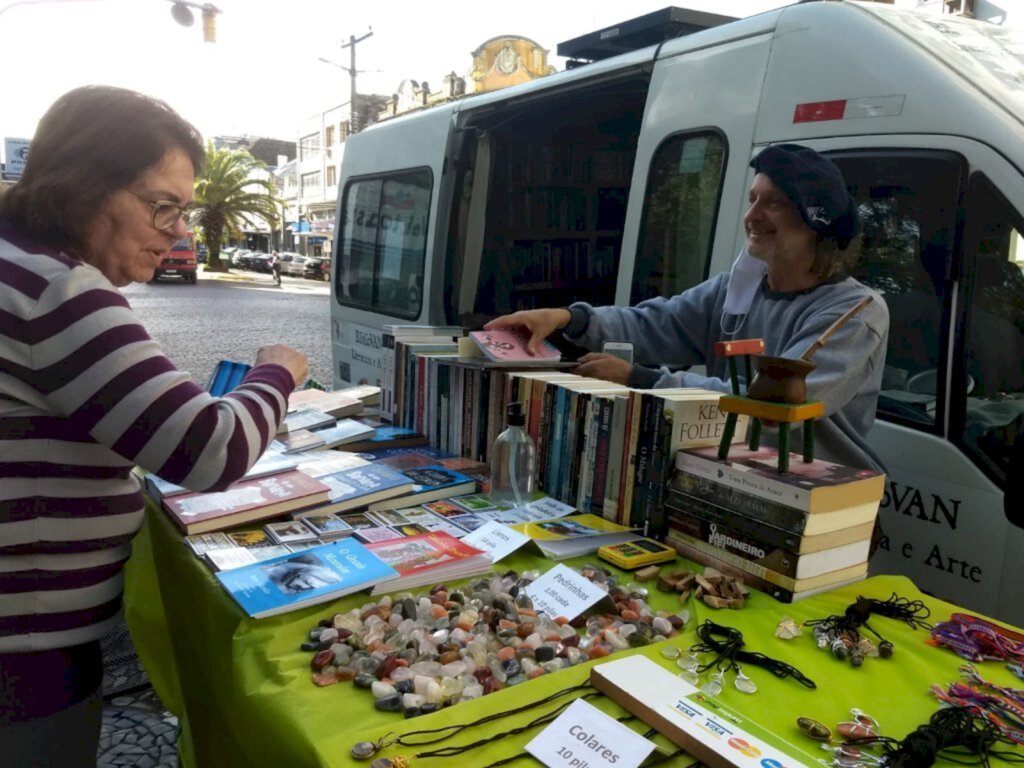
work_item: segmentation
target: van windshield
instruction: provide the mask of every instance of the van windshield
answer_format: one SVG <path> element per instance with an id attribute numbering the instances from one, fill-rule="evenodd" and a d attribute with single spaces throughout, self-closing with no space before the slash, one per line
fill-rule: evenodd
<path id="1" fill-rule="evenodd" d="M 182 239 L 173 244 L 170 251 L 188 251 L 192 250 L 191 242 L 189 238 L 182 238 Z"/>

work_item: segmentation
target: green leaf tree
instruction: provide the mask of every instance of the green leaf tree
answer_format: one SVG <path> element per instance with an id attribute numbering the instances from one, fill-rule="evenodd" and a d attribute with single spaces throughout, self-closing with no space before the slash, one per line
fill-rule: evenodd
<path id="1" fill-rule="evenodd" d="M 195 182 L 195 203 L 200 212 L 197 225 L 202 231 L 202 238 L 209 249 L 208 269 L 221 269 L 220 250 L 226 239 L 240 237 L 243 225 L 255 227 L 255 218 L 262 219 L 273 228 L 278 227 L 281 202 L 275 198 L 273 181 L 258 174 L 267 166 L 246 151 L 223 148 L 217 149 L 211 143 L 207 146 L 205 167 Z"/>

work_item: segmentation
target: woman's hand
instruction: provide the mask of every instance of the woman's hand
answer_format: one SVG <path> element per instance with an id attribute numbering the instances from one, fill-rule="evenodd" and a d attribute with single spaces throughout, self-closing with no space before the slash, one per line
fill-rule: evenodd
<path id="1" fill-rule="evenodd" d="M 262 347 L 258 350 L 255 365 L 266 364 L 275 364 L 283 366 L 292 374 L 294 381 L 294 386 L 297 387 L 304 383 L 308 377 L 309 367 L 306 355 L 286 345 L 275 344 Z"/>
<path id="2" fill-rule="evenodd" d="M 616 356 L 604 353 L 595 353 L 591 352 L 581 357 L 578 366 L 571 371 L 578 375 L 601 379 L 627 386 L 633 370 L 633 365 Z"/>
<path id="3" fill-rule="evenodd" d="M 568 309 L 539 309 L 520 311 L 493 319 L 484 326 L 484 330 L 490 330 L 516 328 L 525 328 L 530 332 L 531 337 L 527 345 L 527 350 L 534 355 L 540 352 L 542 343 L 546 338 L 556 331 L 566 327 L 572 319 Z"/>

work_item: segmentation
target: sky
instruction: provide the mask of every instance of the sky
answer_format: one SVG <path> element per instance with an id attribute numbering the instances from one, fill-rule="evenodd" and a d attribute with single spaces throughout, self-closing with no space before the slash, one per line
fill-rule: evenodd
<path id="1" fill-rule="evenodd" d="M 348 67 L 349 51 L 340 45 L 371 30 L 373 35 L 356 45 L 359 92 L 392 94 L 403 80 L 427 81 L 437 91 L 444 75 L 452 71 L 465 76 L 471 67 L 471 52 L 489 38 L 506 34 L 527 36 L 550 51 L 549 63 L 562 70 L 565 60 L 555 54 L 557 43 L 672 5 L 736 16 L 746 16 L 786 5 L 793 0 L 638 0 L 626 3 L 603 0 L 527 0 L 498 4 L 451 0 L 431 3 L 420 0 L 377 0 L 359 3 L 345 0 L 212 0 L 222 12 L 217 18 L 217 43 L 203 43 L 199 13 L 192 28 L 182 27 L 171 18 L 171 0 L 0 0 L 0 137 L 31 138 L 40 117 L 57 97 L 74 87 L 95 83 L 132 88 L 165 100 L 208 137 L 221 134 L 263 136 L 294 141 L 299 121 L 349 100 L 349 75 L 344 69 L 318 61 L 319 56 Z"/>

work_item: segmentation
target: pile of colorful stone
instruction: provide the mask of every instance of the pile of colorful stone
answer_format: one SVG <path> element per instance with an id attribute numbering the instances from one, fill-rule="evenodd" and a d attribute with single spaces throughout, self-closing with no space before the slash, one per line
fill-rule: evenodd
<path id="1" fill-rule="evenodd" d="M 311 663 L 313 682 L 322 687 L 345 681 L 372 691 L 378 710 L 402 712 L 409 718 L 455 703 L 470 700 L 533 678 L 622 650 L 657 642 L 676 635 L 685 623 L 686 610 L 676 614 L 651 611 L 646 601 L 647 591 L 639 585 L 619 586 L 613 576 L 598 566 L 585 566 L 580 573 L 607 588 L 616 612 L 586 614 L 572 621 L 536 612 L 524 589 L 539 573 L 511 571 L 476 581 L 465 588 L 449 590 L 443 585 L 435 586 L 428 595 L 383 596 L 380 600 L 324 620 L 311 630 L 301 649 L 315 653 Z"/>

